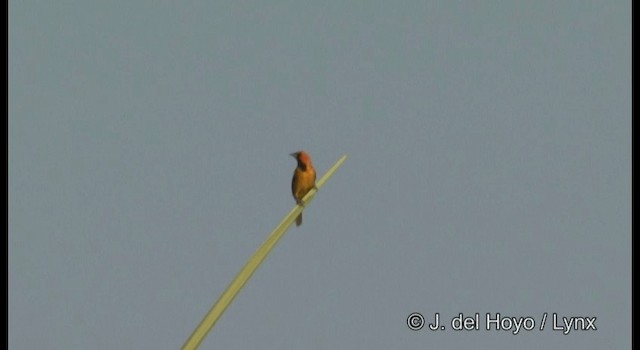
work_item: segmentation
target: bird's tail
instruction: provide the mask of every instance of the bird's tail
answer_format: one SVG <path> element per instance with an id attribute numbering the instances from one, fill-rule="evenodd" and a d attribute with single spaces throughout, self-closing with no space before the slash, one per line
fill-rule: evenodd
<path id="1" fill-rule="evenodd" d="M 302 213 L 300 213 L 296 219 L 296 226 L 300 226 L 302 223 Z"/>

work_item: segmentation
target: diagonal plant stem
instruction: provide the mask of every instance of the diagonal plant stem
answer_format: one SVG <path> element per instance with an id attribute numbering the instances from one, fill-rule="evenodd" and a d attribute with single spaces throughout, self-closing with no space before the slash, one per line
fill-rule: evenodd
<path id="1" fill-rule="evenodd" d="M 294 221 L 297 216 L 302 212 L 303 207 L 297 204 L 285 217 L 271 233 L 265 241 L 252 256 L 219 298 L 202 320 L 182 347 L 183 350 L 190 350 L 197 349 L 214 325 L 263 261 Z M 348 155 L 343 155 L 327 172 L 305 196 L 301 201 L 307 206 L 312 201 L 316 193 L 341 165 L 346 159 Z"/>

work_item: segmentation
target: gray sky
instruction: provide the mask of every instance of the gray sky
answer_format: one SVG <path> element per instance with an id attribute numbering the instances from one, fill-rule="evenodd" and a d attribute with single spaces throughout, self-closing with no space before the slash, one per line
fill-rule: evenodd
<path id="1" fill-rule="evenodd" d="M 288 154 L 301 149 L 309 151 L 321 176 L 345 152 L 350 157 L 305 210 L 305 224 L 288 232 L 203 342 L 201 349 L 460 349 L 466 347 L 504 349 L 630 349 L 631 337 L 631 13 L 630 1 L 376 1 L 92 1 L 9 1 L 9 348 L 16 349 L 175 349 L 180 347 L 252 253 L 294 204 L 289 185 L 295 162 Z M 519 332 L 485 330 L 485 314 L 533 318 L 538 328 L 545 311 L 550 316 L 545 329 Z M 596 331 L 553 332 L 551 314 L 596 318 Z M 430 322 L 440 312 L 445 331 L 409 330 L 406 317 L 418 311 Z M 471 315 L 480 313 L 480 331 L 453 331 L 449 321 L 460 313 Z"/>

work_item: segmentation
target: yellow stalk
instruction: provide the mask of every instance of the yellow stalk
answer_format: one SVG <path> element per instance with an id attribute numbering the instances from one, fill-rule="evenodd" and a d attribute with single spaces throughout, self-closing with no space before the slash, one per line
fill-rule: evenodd
<path id="1" fill-rule="evenodd" d="M 197 349 L 208 333 L 227 308 L 273 248 L 291 225 L 303 209 L 302 205 L 296 205 L 284 218 L 272 232 L 265 241 L 247 262 L 202 320 L 182 347 L 183 350 L 190 350 Z M 302 200 L 306 207 L 314 198 L 316 193 L 341 165 L 346 159 L 348 155 L 343 155 L 327 172 L 316 184 L 316 187 L 308 192 Z"/>

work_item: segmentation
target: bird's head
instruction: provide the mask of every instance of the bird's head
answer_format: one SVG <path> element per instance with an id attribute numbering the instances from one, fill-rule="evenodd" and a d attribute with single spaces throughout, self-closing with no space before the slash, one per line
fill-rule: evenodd
<path id="1" fill-rule="evenodd" d="M 311 158 L 307 152 L 303 151 L 299 151 L 297 152 L 291 153 L 290 155 L 296 159 L 298 163 L 298 165 L 303 165 L 306 167 L 307 165 L 311 165 Z"/>

